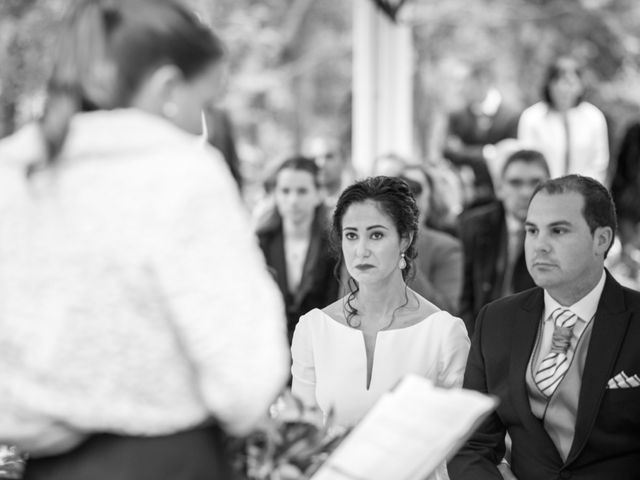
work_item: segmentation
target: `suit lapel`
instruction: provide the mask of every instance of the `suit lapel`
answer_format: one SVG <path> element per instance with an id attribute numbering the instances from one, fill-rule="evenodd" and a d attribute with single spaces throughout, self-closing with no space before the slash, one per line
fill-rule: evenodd
<path id="1" fill-rule="evenodd" d="M 491 216 L 488 220 L 478 225 L 481 229 L 477 234 L 476 246 L 474 250 L 474 260 L 475 306 L 479 310 L 483 305 L 500 296 L 500 282 L 497 276 L 497 264 L 502 254 L 503 237 L 502 239 L 504 224 L 504 211 L 501 204 L 497 204 Z M 496 248 L 496 242 L 500 242 L 499 248 Z"/>
<path id="2" fill-rule="evenodd" d="M 320 206 L 316 209 L 311 229 L 311 234 L 308 249 L 306 254 L 300 283 L 297 290 L 294 295 L 294 303 L 297 309 L 301 305 L 307 295 L 315 288 L 319 277 L 318 270 L 324 250 L 330 248 L 326 239 L 326 220 L 328 216 L 324 206 Z"/>
<path id="3" fill-rule="evenodd" d="M 271 252 L 271 264 L 277 274 L 276 276 L 276 280 L 281 291 L 285 297 L 288 293 L 288 284 L 287 271 L 284 247 L 284 236 L 280 228 L 274 235 L 272 239 L 270 248 Z"/>
<path id="4" fill-rule="evenodd" d="M 631 314 L 625 307 L 623 290 L 607 271 L 607 276 L 605 285 L 594 320 L 593 329 L 582 376 L 582 383 L 579 400 L 574 439 L 567 461 L 568 464 L 575 459 L 584 447 L 596 419 L 608 380 L 612 376 L 615 362 L 626 332 Z"/>
<path id="5" fill-rule="evenodd" d="M 298 288 L 294 296 L 294 302 L 296 306 L 301 304 L 304 298 L 307 294 L 314 286 L 317 268 L 317 266 L 321 252 L 320 237 L 314 231 L 311 236 L 310 241 L 303 268 L 302 277 Z"/>

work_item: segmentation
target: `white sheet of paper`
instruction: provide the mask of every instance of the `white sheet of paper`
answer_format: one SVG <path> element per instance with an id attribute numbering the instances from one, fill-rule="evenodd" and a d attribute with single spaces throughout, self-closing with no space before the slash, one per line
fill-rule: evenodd
<path id="1" fill-rule="evenodd" d="M 314 480 L 423 480 L 453 453 L 472 432 L 479 422 L 496 407 L 497 400 L 474 391 L 459 389 L 443 389 L 434 387 L 430 381 L 416 375 L 408 375 L 391 391 L 382 396 L 379 400 L 312 478 Z"/>

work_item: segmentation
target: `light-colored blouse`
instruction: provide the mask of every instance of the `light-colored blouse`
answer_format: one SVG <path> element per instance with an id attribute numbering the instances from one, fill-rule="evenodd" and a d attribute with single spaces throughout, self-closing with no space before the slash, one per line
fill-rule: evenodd
<path id="1" fill-rule="evenodd" d="M 609 153 L 607 126 L 604 114 L 595 106 L 587 102 L 583 102 L 566 112 L 566 118 L 559 112 L 550 108 L 546 102 L 538 102 L 525 110 L 520 117 L 518 128 L 518 138 L 526 148 L 532 148 L 542 152 L 547 161 L 552 178 L 574 173 L 591 177 L 606 185 Z M 567 169 L 567 151 L 569 156 Z"/>
<path id="2" fill-rule="evenodd" d="M 470 343 L 463 321 L 443 311 L 433 313 L 418 323 L 405 328 L 384 330 L 380 331 L 377 336 L 370 384 L 367 389 L 367 363 L 363 332 L 340 323 L 317 308 L 301 317 L 294 334 L 292 346 L 292 392 L 308 405 L 318 405 L 326 416 L 333 407 L 336 424 L 354 426 L 382 395 L 393 387 L 405 374 L 412 373 L 428 378 L 437 386 L 448 388 L 461 386 Z"/>

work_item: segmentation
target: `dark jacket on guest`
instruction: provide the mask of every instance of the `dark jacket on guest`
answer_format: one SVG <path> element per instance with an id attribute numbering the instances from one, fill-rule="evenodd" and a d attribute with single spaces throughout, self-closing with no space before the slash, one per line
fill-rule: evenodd
<path id="1" fill-rule="evenodd" d="M 619 205 L 623 193 L 629 189 L 640 192 L 640 120 L 630 125 L 626 131 L 617 158 L 615 170 L 612 181 L 611 191 L 614 202 Z"/>
<path id="2" fill-rule="evenodd" d="M 460 238 L 463 244 L 464 260 L 464 271 L 463 288 L 460 306 L 460 315 L 467 326 L 470 337 L 474 330 L 476 316 L 484 305 L 503 296 L 505 275 L 507 266 L 508 236 L 505 211 L 502 202 L 497 201 L 465 211 L 461 215 L 459 221 Z M 511 291 L 515 293 L 535 286 L 533 280 L 529 274 L 527 269 L 523 250 L 513 268 Z"/>
<path id="3" fill-rule="evenodd" d="M 335 276 L 334 271 L 337 261 L 330 248 L 328 217 L 327 208 L 321 205 L 316 210 L 314 217 L 309 245 L 305 260 L 300 284 L 296 292 L 290 292 L 288 286 L 286 262 L 284 247 L 284 236 L 281 217 L 275 211 L 272 218 L 259 228 L 257 233 L 260 246 L 265 256 L 268 265 L 282 293 L 285 302 L 287 319 L 287 325 L 290 342 L 300 316 L 315 308 L 323 308 L 338 299 L 339 283 Z"/>
<path id="4" fill-rule="evenodd" d="M 449 121 L 449 134 L 459 138 L 464 146 L 457 148 L 447 147 L 444 152 L 445 157 L 456 165 L 469 165 L 473 170 L 476 178 L 475 183 L 481 197 L 478 201 L 485 201 L 494 197 L 494 186 L 482 150 L 484 146 L 489 144 L 493 145 L 507 138 L 517 138 L 517 129 L 520 112 L 519 110 L 503 101 L 493 116 L 485 116 L 477 113 L 469 106 L 451 114 Z"/>

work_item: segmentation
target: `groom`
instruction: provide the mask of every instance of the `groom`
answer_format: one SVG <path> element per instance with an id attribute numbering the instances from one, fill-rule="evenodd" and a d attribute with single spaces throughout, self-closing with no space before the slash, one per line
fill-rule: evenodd
<path id="1" fill-rule="evenodd" d="M 612 243 L 616 226 L 615 210 L 609 192 L 599 182 L 587 177 L 570 175 L 545 182 L 534 191 L 527 213 L 525 251 L 528 270 L 538 287 L 488 304 L 479 312 L 463 386 L 496 396 L 500 401 L 498 408 L 479 428 L 448 465 L 451 480 L 482 480 L 508 478 L 524 480 L 569 479 L 603 479 L 630 480 L 640 478 L 640 293 L 621 287 L 604 268 L 604 259 Z M 503 459 L 507 432 L 512 442 L 510 466 Z"/>

